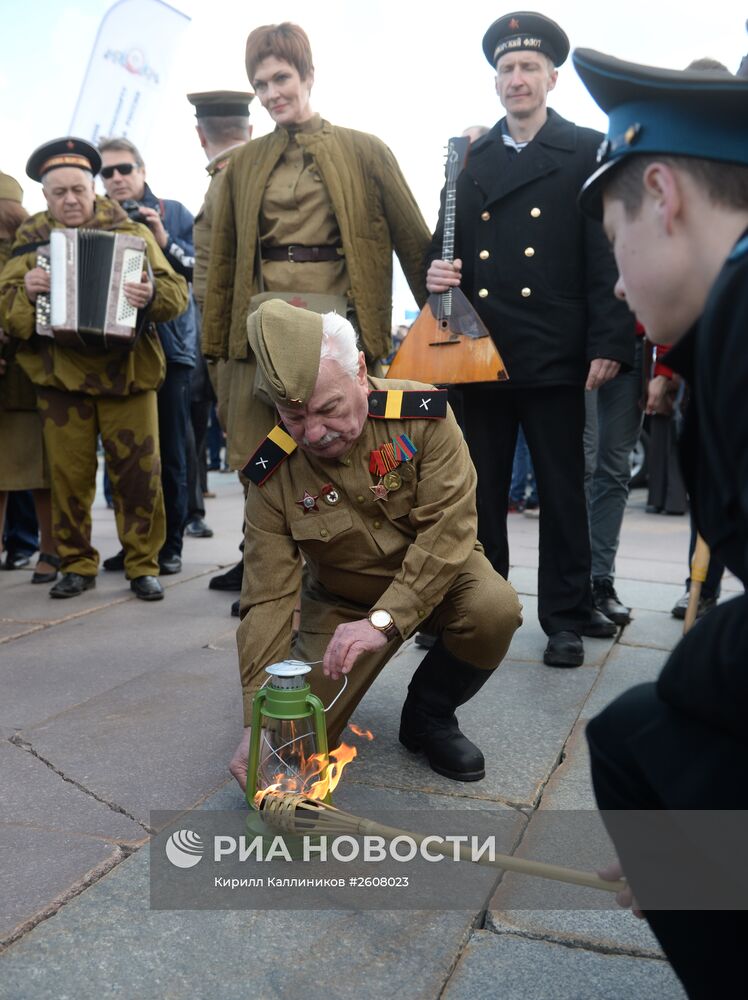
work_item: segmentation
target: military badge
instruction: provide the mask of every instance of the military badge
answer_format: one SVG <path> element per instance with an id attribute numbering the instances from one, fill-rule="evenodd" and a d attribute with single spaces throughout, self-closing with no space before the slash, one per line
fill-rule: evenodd
<path id="1" fill-rule="evenodd" d="M 332 484 L 328 483 L 321 487 L 321 493 L 326 503 L 332 506 L 337 504 L 340 500 L 340 495 L 336 488 Z"/>
<path id="2" fill-rule="evenodd" d="M 318 511 L 319 509 L 316 502 L 320 495 L 312 495 L 306 489 L 301 499 L 294 502 L 300 506 L 305 514 L 313 510 Z"/>
<path id="3" fill-rule="evenodd" d="M 388 489 L 381 480 L 380 482 L 373 486 L 368 487 L 373 493 L 376 500 L 381 501 L 388 501 Z"/>

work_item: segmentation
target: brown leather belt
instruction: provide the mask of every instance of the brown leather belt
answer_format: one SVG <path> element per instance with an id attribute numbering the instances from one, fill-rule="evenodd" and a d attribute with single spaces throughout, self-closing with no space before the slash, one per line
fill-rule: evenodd
<path id="1" fill-rule="evenodd" d="M 288 246 L 266 246 L 262 248 L 262 260 L 296 262 L 313 262 L 339 260 L 343 257 L 343 247 L 325 246 L 311 246 L 290 245 Z"/>

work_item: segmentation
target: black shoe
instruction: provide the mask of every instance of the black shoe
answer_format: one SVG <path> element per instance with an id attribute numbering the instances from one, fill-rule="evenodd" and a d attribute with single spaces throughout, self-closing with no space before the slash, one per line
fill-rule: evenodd
<path id="1" fill-rule="evenodd" d="M 671 611 L 672 617 L 681 620 L 685 619 L 689 601 L 689 592 L 687 589 L 684 594 L 678 600 Z M 714 597 L 700 597 L 698 602 L 696 618 L 700 618 L 716 606 L 718 600 Z"/>
<path id="2" fill-rule="evenodd" d="M 174 575 L 180 573 L 182 570 L 182 561 L 180 557 L 176 555 L 172 556 L 159 556 L 159 563 L 160 573 L 163 575 Z"/>
<path id="3" fill-rule="evenodd" d="M 104 560 L 102 564 L 103 568 L 108 571 L 113 571 L 120 572 L 124 571 L 125 561 L 125 554 L 122 548 L 117 554 Z"/>
<path id="4" fill-rule="evenodd" d="M 203 518 L 198 517 L 188 521 L 184 529 L 184 535 L 196 538 L 206 538 L 213 537 L 214 532 L 206 523 Z"/>
<path id="5" fill-rule="evenodd" d="M 13 553 L 9 551 L 6 556 L 4 567 L 7 570 L 12 570 L 24 568 L 30 565 L 33 556 L 33 552 L 28 554 L 20 553 Z"/>
<path id="6" fill-rule="evenodd" d="M 611 580 L 607 579 L 593 580 L 593 603 L 595 608 L 618 626 L 625 626 L 631 622 L 631 609 L 621 603 Z"/>
<path id="7" fill-rule="evenodd" d="M 416 634 L 414 642 L 417 647 L 423 649 L 432 649 L 437 640 L 437 636 L 426 632 L 420 632 Z"/>
<path id="8" fill-rule="evenodd" d="M 576 667 L 582 665 L 584 658 L 584 651 L 581 637 L 576 632 L 569 630 L 563 630 L 550 635 L 543 659 L 546 665 L 560 667 Z"/>
<path id="9" fill-rule="evenodd" d="M 458 659 L 448 652 L 441 641 L 437 641 L 422 661 L 411 680 L 401 717 L 399 740 L 411 753 L 423 752 L 432 770 L 451 779 L 459 781 L 477 781 L 485 777 L 485 762 L 482 752 L 461 732 L 454 711 L 480 690 L 494 671 L 479 669 Z"/>
<path id="10" fill-rule="evenodd" d="M 130 588 L 135 594 L 137 598 L 146 601 L 156 601 L 164 598 L 164 590 L 158 578 L 154 576 L 148 575 L 136 578 L 130 581 Z"/>
<path id="11" fill-rule="evenodd" d="M 597 638 L 610 638 L 616 635 L 617 631 L 617 625 L 604 614 L 595 607 L 591 611 L 589 621 L 581 627 L 581 633 L 585 636 Z"/>
<path id="12" fill-rule="evenodd" d="M 229 591 L 240 592 L 242 588 L 243 570 L 243 559 L 229 570 L 215 577 L 211 578 L 208 585 L 210 589 L 222 591 Z"/>
<path id="13" fill-rule="evenodd" d="M 232 603 L 231 608 L 231 617 L 240 617 L 240 602 L 238 599 Z"/>
<path id="14" fill-rule="evenodd" d="M 49 593 L 50 597 L 57 598 L 68 598 L 77 596 L 87 590 L 95 587 L 96 583 L 96 577 L 69 572 L 63 574 L 60 580 L 50 589 Z"/>
<path id="15" fill-rule="evenodd" d="M 38 559 L 37 566 L 40 562 L 44 562 L 53 567 L 53 571 L 49 572 L 40 572 L 36 568 L 32 575 L 31 584 L 53 583 L 57 578 L 61 560 L 59 557 L 51 553 L 46 553 L 40 552 Z"/>

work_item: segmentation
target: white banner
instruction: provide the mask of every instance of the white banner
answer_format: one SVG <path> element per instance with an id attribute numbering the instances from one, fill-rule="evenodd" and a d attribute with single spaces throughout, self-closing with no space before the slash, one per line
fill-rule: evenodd
<path id="1" fill-rule="evenodd" d="M 168 72 L 183 31 L 190 21 L 189 17 L 161 0 L 117 0 L 105 15 L 98 32 L 70 127 L 70 134 L 84 138 L 95 144 L 103 136 L 119 136 L 128 138 L 140 148 L 144 145 L 163 93 Z"/>

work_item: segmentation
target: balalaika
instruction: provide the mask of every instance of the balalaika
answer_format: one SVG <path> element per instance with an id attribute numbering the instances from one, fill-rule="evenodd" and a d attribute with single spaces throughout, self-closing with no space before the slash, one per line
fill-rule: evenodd
<path id="1" fill-rule="evenodd" d="M 137 337 L 137 309 L 129 304 L 124 294 L 124 284 L 140 282 L 145 260 L 145 242 L 142 238 L 128 234 L 82 229 L 55 229 L 50 233 L 49 256 L 39 254 L 36 264 L 50 271 L 50 295 L 38 295 L 36 307 L 36 332 L 68 347 L 131 348 Z"/>

